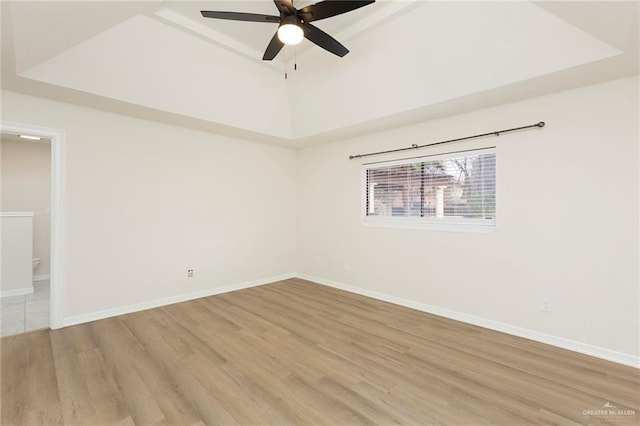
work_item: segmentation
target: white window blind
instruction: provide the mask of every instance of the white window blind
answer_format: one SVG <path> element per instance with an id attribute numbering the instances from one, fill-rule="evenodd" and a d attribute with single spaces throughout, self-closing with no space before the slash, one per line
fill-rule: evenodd
<path id="1" fill-rule="evenodd" d="M 365 221 L 391 223 L 466 224 L 470 225 L 495 226 L 496 214 L 496 156 L 494 148 L 440 155 L 365 165 L 363 170 L 364 176 L 363 212 Z"/>

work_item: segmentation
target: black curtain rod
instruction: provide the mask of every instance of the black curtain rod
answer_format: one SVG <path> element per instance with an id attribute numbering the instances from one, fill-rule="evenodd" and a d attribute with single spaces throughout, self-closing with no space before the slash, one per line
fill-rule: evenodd
<path id="1" fill-rule="evenodd" d="M 413 144 L 409 147 L 363 154 L 355 155 L 350 155 L 348 159 L 354 159 L 377 155 L 404 151 L 434 146 L 449 143 L 472 139 L 490 136 L 498 136 L 503 133 L 511 132 L 533 128 L 541 128 L 545 126 L 545 122 L 542 121 L 535 124 L 519 127 L 495 131 L 487 133 L 469 136 L 448 140 L 441 141 L 422 145 Z"/>

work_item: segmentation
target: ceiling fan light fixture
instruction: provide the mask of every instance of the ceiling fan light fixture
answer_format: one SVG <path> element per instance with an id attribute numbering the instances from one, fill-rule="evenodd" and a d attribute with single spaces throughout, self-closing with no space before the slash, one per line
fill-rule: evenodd
<path id="1" fill-rule="evenodd" d="M 298 44 L 302 41 L 304 37 L 304 33 L 302 29 L 298 25 L 294 24 L 284 24 L 279 27 L 277 32 L 279 40 L 283 43 L 287 45 L 294 45 Z"/>
<path id="2" fill-rule="evenodd" d="M 375 0 L 321 0 L 316 3 L 298 9 L 293 6 L 293 0 L 273 0 L 280 15 L 269 15 L 253 13 L 224 11 L 201 11 L 202 17 L 236 21 L 270 23 L 279 23 L 278 31 L 273 35 L 266 48 L 262 59 L 269 62 L 275 58 L 285 45 L 294 45 L 300 43 L 305 38 L 325 50 L 337 56 L 342 57 L 349 53 L 348 49 L 335 39 L 311 23 L 320 20 L 343 14 L 370 4 L 375 3 Z"/>

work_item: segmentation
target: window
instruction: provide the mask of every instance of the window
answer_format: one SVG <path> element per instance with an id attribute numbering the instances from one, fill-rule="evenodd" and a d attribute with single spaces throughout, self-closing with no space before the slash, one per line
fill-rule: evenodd
<path id="1" fill-rule="evenodd" d="M 474 227 L 495 227 L 496 211 L 496 158 L 495 149 L 483 149 L 441 155 L 370 164 L 364 166 L 363 216 L 366 224 L 377 224 L 389 226 L 405 225 L 412 227 L 450 225 L 462 228 L 466 225 Z"/>

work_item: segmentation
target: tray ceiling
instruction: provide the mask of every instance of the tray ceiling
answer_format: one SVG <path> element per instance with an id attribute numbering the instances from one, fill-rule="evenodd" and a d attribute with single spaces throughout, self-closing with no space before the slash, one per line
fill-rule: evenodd
<path id="1" fill-rule="evenodd" d="M 351 50 L 342 60 L 306 41 L 294 51 L 291 47 L 272 63 L 259 60 L 276 28 L 275 24 L 235 22 L 200 18 L 199 10 L 222 10 L 277 14 L 272 1 L 136 2 L 2 2 L 2 88 L 152 119 L 287 146 L 298 147 L 541 94 L 638 74 L 638 2 L 456 2 L 384 1 L 317 23 Z M 301 0 L 296 7 L 314 3 Z M 294 59 L 299 69 L 293 72 Z"/>

